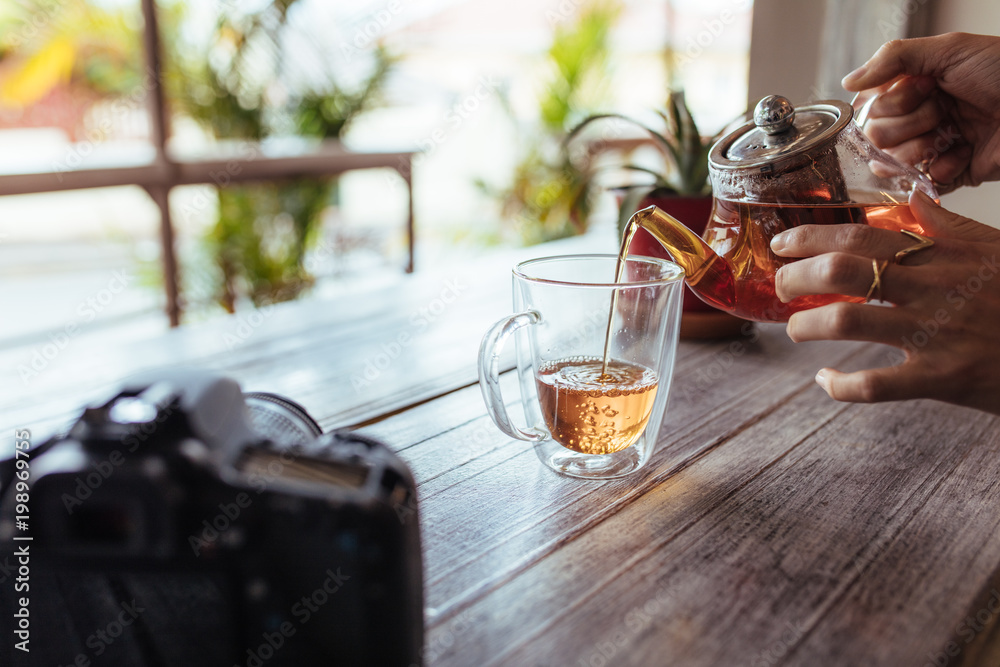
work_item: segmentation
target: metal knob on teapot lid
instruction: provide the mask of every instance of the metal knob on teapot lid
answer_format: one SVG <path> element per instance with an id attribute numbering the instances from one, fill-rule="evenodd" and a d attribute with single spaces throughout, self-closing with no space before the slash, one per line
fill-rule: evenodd
<path id="1" fill-rule="evenodd" d="M 846 126 L 853 116 L 853 108 L 846 103 L 836 100 L 821 101 L 796 108 L 783 96 L 769 95 L 760 100 L 754 111 L 753 119 L 721 139 L 713 147 L 709 156 L 711 167 L 720 169 L 764 168 L 760 171 L 772 171 L 777 163 L 806 154 L 829 144 Z"/>
<path id="2" fill-rule="evenodd" d="M 753 115 L 754 124 L 769 135 L 779 134 L 787 131 L 793 127 L 795 114 L 795 109 L 787 98 L 776 95 L 770 95 L 761 99 L 756 106 Z"/>

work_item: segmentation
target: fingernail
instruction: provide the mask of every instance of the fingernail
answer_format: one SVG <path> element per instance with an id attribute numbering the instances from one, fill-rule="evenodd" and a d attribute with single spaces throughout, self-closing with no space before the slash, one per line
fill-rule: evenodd
<path id="1" fill-rule="evenodd" d="M 866 73 L 867 69 L 866 65 L 862 65 L 853 71 L 848 74 L 842 79 L 841 83 L 844 88 L 848 88 L 851 81 L 857 79 L 861 77 Z"/>
<path id="2" fill-rule="evenodd" d="M 787 236 L 786 232 L 781 232 L 773 237 L 770 242 L 770 247 L 772 252 L 779 253 L 787 247 Z"/>
<path id="3" fill-rule="evenodd" d="M 782 274 L 784 267 L 782 266 L 775 271 L 775 295 L 781 303 L 786 303 L 792 299 L 790 298 L 786 298 L 783 294 L 782 281 L 780 277 Z"/>
<path id="4" fill-rule="evenodd" d="M 919 189 L 914 189 L 913 196 L 919 198 L 926 204 L 933 206 L 939 206 L 939 203 L 932 198 L 925 192 Z"/>
<path id="5" fill-rule="evenodd" d="M 825 390 L 827 389 L 827 385 L 828 375 L 826 369 L 821 369 L 816 373 L 815 378 L 816 383 L 820 386 Z"/>

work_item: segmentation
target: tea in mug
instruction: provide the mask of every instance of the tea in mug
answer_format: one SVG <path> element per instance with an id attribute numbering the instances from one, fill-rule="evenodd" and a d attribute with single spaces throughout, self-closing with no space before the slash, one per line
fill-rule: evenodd
<path id="1" fill-rule="evenodd" d="M 536 371 L 536 383 L 541 410 L 549 431 L 556 442 L 569 449 L 586 454 L 609 454 L 630 447 L 643 432 L 651 412 L 658 385 L 658 379 L 654 371 L 638 364 L 612 359 L 578 356 L 542 363 Z"/>

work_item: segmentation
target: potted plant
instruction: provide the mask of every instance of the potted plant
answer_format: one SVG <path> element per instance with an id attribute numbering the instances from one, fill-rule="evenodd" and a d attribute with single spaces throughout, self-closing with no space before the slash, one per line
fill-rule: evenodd
<path id="1" fill-rule="evenodd" d="M 709 179 L 708 158 L 711 147 L 724 131 L 708 137 L 701 134 L 686 102 L 683 91 L 670 91 L 665 109 L 656 111 L 665 125 L 661 132 L 629 117 L 614 113 L 592 115 L 573 128 L 567 137 L 567 143 L 582 132 L 586 126 L 603 119 L 615 118 L 627 121 L 648 133 L 652 143 L 662 154 L 665 165 L 663 171 L 632 164 L 617 165 L 620 168 L 651 176 L 653 181 L 616 188 L 620 196 L 618 228 L 621 235 L 628 220 L 636 210 L 654 205 L 682 221 L 692 230 L 699 233 L 703 231 L 712 213 L 711 183 Z M 684 299 L 681 334 L 685 338 L 715 338 L 739 334 L 744 321 L 722 312 L 701 301 L 691 290 L 687 288 Z M 639 229 L 629 247 L 629 254 L 669 258 L 665 249 L 645 229 Z"/>

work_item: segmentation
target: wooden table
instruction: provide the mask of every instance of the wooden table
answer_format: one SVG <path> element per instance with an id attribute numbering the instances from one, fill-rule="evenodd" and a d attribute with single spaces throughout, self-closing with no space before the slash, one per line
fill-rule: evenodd
<path id="1" fill-rule="evenodd" d="M 101 344 L 83 334 L 26 384 L 15 373 L 30 348 L 1 353 L 0 429 L 31 426 L 39 433 L 67 420 L 83 400 L 100 394 L 127 370 L 181 361 L 230 373 L 248 389 L 281 392 L 305 404 L 326 428 L 360 423 L 360 432 L 383 439 L 407 461 L 418 480 L 425 563 L 426 665 L 945 665 L 997 665 L 1000 657 L 996 612 L 1000 610 L 1000 435 L 995 417 L 930 401 L 857 406 L 831 401 L 812 381 L 821 364 L 848 370 L 886 363 L 891 352 L 866 343 L 790 343 L 780 325 L 765 325 L 740 340 L 681 344 L 668 411 L 652 463 L 628 479 L 595 483 L 560 477 L 544 468 L 527 445 L 502 436 L 487 418 L 474 373 L 475 352 L 484 329 L 509 311 L 509 256 L 505 256 L 448 273 L 413 277 L 394 287 L 336 299 L 281 305 L 234 343 L 243 316 L 174 331 L 153 340 Z M 588 247 L 575 240 L 542 250 L 557 253 Z M 369 384 L 353 382 L 372 363 Z M 515 397 L 512 376 L 506 374 L 508 396 Z"/>

